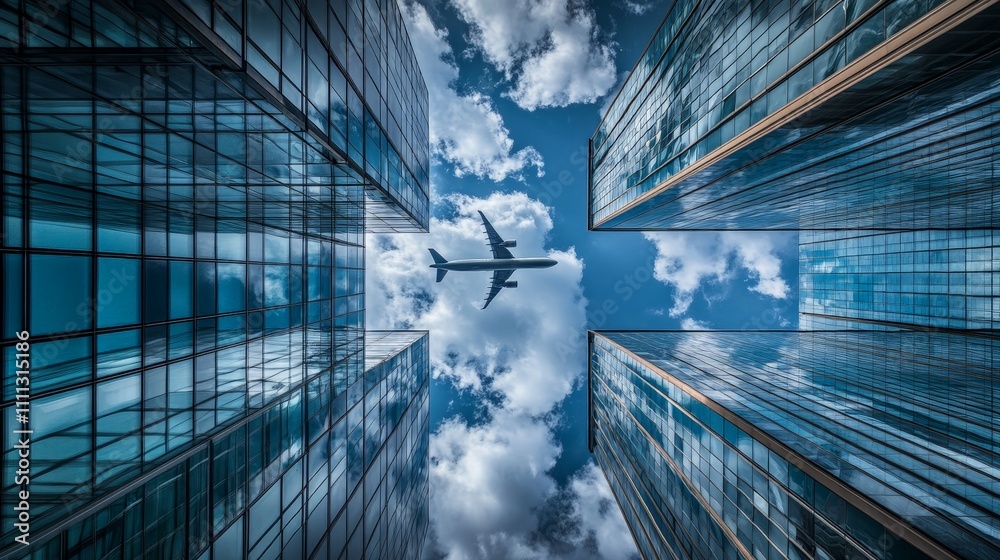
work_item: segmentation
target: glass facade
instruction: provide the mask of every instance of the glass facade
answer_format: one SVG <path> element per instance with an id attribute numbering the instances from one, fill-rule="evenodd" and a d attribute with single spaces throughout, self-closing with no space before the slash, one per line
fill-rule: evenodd
<path id="1" fill-rule="evenodd" d="M 933 557 L 994 558 L 1000 553 L 1000 479 L 997 433 L 997 340 L 936 332 L 608 332 L 591 334 L 592 445 L 645 558 L 910 558 Z"/>
<path id="2" fill-rule="evenodd" d="M 998 202 L 991 162 L 998 124 L 1000 66 L 995 55 L 997 6 L 973 3 L 899 0 L 884 2 L 787 1 L 710 3 L 676 1 L 591 140 L 590 177 L 590 224 L 593 229 L 694 229 L 995 228 Z"/>
<path id="3" fill-rule="evenodd" d="M 15 558 L 196 558 L 200 560 L 231 558 L 419 558 L 427 528 L 429 416 L 429 362 L 426 332 L 370 332 L 376 343 L 375 354 L 366 349 L 364 376 L 332 398 L 330 375 L 318 377 L 253 412 L 246 420 L 217 432 L 152 470 L 103 501 L 100 507 L 73 514 L 75 522 L 33 545 L 29 554 L 19 548 L 9 550 Z M 56 506 L 61 514 L 71 511 L 69 501 L 94 499 L 96 486 L 85 494 L 68 495 Z M 125 383 L 119 382 L 112 400 L 128 400 Z M 63 427 L 60 436 L 67 445 L 75 434 Z M 60 422 L 71 426 L 74 420 L 63 412 Z M 63 400 L 60 406 L 80 406 Z M 33 405 L 33 415 L 42 413 Z"/>
<path id="4" fill-rule="evenodd" d="M 1000 136 L 1000 3 L 888 0 L 708 2 L 675 1 L 590 142 L 589 226 L 599 230 L 789 230 L 799 232 L 799 323 L 796 332 L 603 332 L 590 334 L 590 444 L 645 558 L 1000 558 L 1000 477 L 997 434 L 1000 306 L 1000 204 L 995 147 Z"/>
<path id="5" fill-rule="evenodd" d="M 396 3 L 261 1 L 142 2 L 107 0 L 38 3 L 0 0 L 0 178 L 0 258 L 3 460 L 0 558 L 359 558 L 418 557 L 427 526 L 427 333 L 373 333 L 374 353 L 365 351 L 364 231 L 426 231 L 429 215 L 427 94 Z M 31 547 L 14 543 L 17 456 L 13 430 L 22 426 L 16 405 L 17 332 L 30 332 Z"/>
<path id="6" fill-rule="evenodd" d="M 427 93 L 397 2 L 261 0 L 184 0 L 155 3 L 155 8 L 136 0 L 70 0 L 47 5 L 5 0 L 0 3 L 0 48 L 10 61 L 51 62 L 71 52 L 86 59 L 105 56 L 111 66 L 130 59 L 154 60 L 164 66 L 181 62 L 215 69 L 215 76 L 244 96 L 263 97 L 290 122 L 285 126 L 307 134 L 328 158 L 344 164 L 362 179 L 368 198 L 387 203 L 369 205 L 370 231 L 426 231 L 429 221 L 429 145 Z M 100 84 L 111 99 L 135 105 L 140 84 L 124 76 Z M 114 125 L 110 123 L 100 128 L 107 133 Z"/>
<path id="7" fill-rule="evenodd" d="M 803 330 L 850 328 L 920 327 L 993 331 L 1000 331 L 1000 230 L 933 230 L 894 232 L 863 231 L 804 231 L 799 233 L 799 328 Z"/>

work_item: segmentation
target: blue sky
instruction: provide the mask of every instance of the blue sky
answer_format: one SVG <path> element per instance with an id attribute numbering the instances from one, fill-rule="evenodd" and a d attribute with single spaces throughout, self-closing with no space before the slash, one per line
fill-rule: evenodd
<path id="1" fill-rule="evenodd" d="M 586 449 L 586 329 L 787 328 L 796 325 L 796 237 L 790 233 L 587 232 L 586 147 L 602 113 L 664 16 L 667 3 L 615 0 L 602 2 L 557 0 L 427 0 L 404 3 L 410 35 L 430 92 L 433 215 L 430 233 L 368 237 L 367 328 L 429 328 L 432 366 L 431 521 L 426 558 L 627 558 L 636 552 L 607 485 Z M 517 272 L 519 288 L 504 290 L 485 311 L 478 310 L 489 284 L 489 273 L 452 273 L 437 285 L 426 248 L 434 247 L 447 258 L 479 258 L 489 255 L 476 210 L 483 210 L 503 237 L 517 240 L 516 256 L 550 256 L 560 263 L 551 269 Z"/>

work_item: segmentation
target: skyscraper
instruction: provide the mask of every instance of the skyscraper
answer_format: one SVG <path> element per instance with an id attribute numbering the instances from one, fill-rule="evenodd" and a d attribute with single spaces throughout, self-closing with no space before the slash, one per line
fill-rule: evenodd
<path id="1" fill-rule="evenodd" d="M 993 144 L 998 132 L 1000 102 L 997 16 L 1000 6 L 992 2 L 698 2 L 676 1 L 591 138 L 589 207 L 592 230 L 704 229 L 991 228 L 996 209 Z"/>
<path id="2" fill-rule="evenodd" d="M 1000 229 L 897 231 L 871 230 L 805 231 L 799 233 L 799 328 L 804 330 L 821 329 L 842 329 L 928 328 L 956 331 L 1000 331 Z"/>
<path id="3" fill-rule="evenodd" d="M 1000 65 L 996 2 L 676 2 L 591 139 L 590 228 L 602 230 L 796 230 L 799 237 L 799 323 L 797 331 L 597 332 L 590 335 L 590 443 L 645 558 L 994 558 L 1000 554 L 1000 477 L 996 422 L 1000 340 L 1000 270 L 994 141 L 1000 128 Z"/>
<path id="4" fill-rule="evenodd" d="M 995 558 L 1000 552 L 1000 479 L 996 388 L 1000 342 L 995 338 L 906 330 L 902 331 L 614 332 L 590 333 L 591 443 L 644 558 Z"/>
<path id="5" fill-rule="evenodd" d="M 0 61 L 2 212 L 2 419 L 4 435 L 0 557 L 321 558 L 417 557 L 427 526 L 427 338 L 425 333 L 372 333 L 376 345 L 366 349 L 364 290 L 364 231 L 425 231 L 429 220 L 427 92 L 396 2 L 190 1 L 73 0 L 65 2 L 0 2 Z M 31 473 L 20 478 L 24 459 Z"/>

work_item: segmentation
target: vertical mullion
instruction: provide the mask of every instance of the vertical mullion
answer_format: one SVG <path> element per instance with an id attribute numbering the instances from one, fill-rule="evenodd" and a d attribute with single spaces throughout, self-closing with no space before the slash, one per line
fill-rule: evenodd
<path id="1" fill-rule="evenodd" d="M 97 146 L 98 130 L 97 97 L 95 94 L 91 104 L 92 111 L 91 150 L 91 175 L 90 196 L 91 206 L 90 210 L 92 267 L 91 274 L 91 316 L 92 324 L 90 329 L 91 367 L 91 446 L 90 493 L 92 494 L 97 484 L 97 432 L 98 418 L 97 395 L 97 330 L 98 326 L 97 309 L 97 294 L 99 293 L 98 274 L 100 260 L 98 256 L 98 231 L 99 223 L 97 199 Z M 91 89 L 95 91 L 98 77 L 98 66 L 91 66 Z M 96 531 L 95 526 L 91 529 Z"/>

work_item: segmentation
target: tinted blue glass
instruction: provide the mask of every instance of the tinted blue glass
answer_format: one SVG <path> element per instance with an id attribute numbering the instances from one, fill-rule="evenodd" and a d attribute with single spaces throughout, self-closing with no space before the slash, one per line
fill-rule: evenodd
<path id="1" fill-rule="evenodd" d="M 247 286 L 248 308 L 253 309 L 258 309 L 264 306 L 264 286 L 263 267 L 259 265 L 248 265 L 248 273 Z"/>
<path id="2" fill-rule="evenodd" d="M 34 400 L 32 404 L 32 426 L 34 439 L 32 443 L 32 457 L 37 461 L 51 463 L 56 467 L 32 479 L 33 486 L 40 489 L 48 485 L 57 486 L 70 482 L 79 482 L 88 478 L 91 474 L 90 455 L 92 451 L 90 439 L 92 410 L 91 395 L 92 388 L 86 387 Z"/>
<path id="3" fill-rule="evenodd" d="M 141 427 L 141 377 L 137 374 L 97 384 L 97 460 L 115 466 L 102 471 L 102 478 L 106 478 L 126 468 L 133 467 L 141 456 L 141 437 L 137 432 Z"/>
<path id="4" fill-rule="evenodd" d="M 97 327 L 110 327 L 138 323 L 140 319 L 140 293 L 142 284 L 139 260 L 131 259 L 98 258 L 98 280 L 96 296 L 97 320 Z"/>
<path id="5" fill-rule="evenodd" d="M 97 373 L 99 377 L 121 372 L 136 368 L 141 365 L 141 333 L 139 329 L 101 334 L 97 336 Z"/>
<path id="6" fill-rule="evenodd" d="M 198 315 L 207 315 L 216 313 L 216 271 L 214 263 L 209 263 L 199 262 L 197 265 L 197 311 Z"/>
<path id="7" fill-rule="evenodd" d="M 135 202 L 104 196 L 98 196 L 98 250 L 102 251 L 135 254 L 140 252 L 141 235 L 139 226 L 140 212 L 139 207 Z"/>
<path id="8" fill-rule="evenodd" d="M 146 259 L 145 262 L 143 278 L 145 283 L 144 312 L 144 321 L 149 322 L 156 322 L 168 320 L 168 308 L 170 285 L 168 279 L 168 261 Z"/>
<path id="9" fill-rule="evenodd" d="M 24 300 L 22 259 L 21 255 L 3 255 L 4 292 L 2 298 L 4 305 L 4 325 L 5 331 L 11 333 L 18 332 L 25 327 L 23 316 L 23 304 Z"/>
<path id="10" fill-rule="evenodd" d="M 226 264 L 220 263 L 217 268 L 218 308 L 218 313 L 226 313 L 236 311 L 241 311 L 245 309 L 245 296 L 247 291 L 246 280 L 246 266 L 242 264 Z"/>
<path id="11" fill-rule="evenodd" d="M 989 418 L 991 374 L 994 341 L 954 334 L 918 332 L 842 331 L 838 332 L 718 332 L 604 333 L 595 337 L 591 353 L 595 451 L 620 501 L 649 503 L 650 498 L 628 487 L 627 477 L 649 479 L 656 500 L 675 501 L 668 514 L 684 519 L 696 548 L 716 550 L 725 545 L 703 531 L 708 527 L 728 528 L 728 540 L 767 554 L 753 532 L 786 540 L 802 553 L 814 545 L 833 556 L 864 549 L 881 558 L 886 535 L 898 540 L 893 519 L 919 509 L 926 511 L 915 524 L 951 549 L 969 557 L 988 557 L 991 546 L 969 518 L 940 512 L 981 511 L 992 500 L 981 494 L 958 449 L 980 454 L 995 431 Z M 728 421 L 718 444 L 706 442 L 717 437 L 706 418 L 724 409 L 744 424 L 762 430 L 772 439 L 758 439 Z M 955 428 L 946 437 L 926 429 L 945 407 Z M 627 521 L 634 526 L 650 526 L 664 512 L 652 512 Z M 952 480 L 947 494 L 934 491 L 932 480 Z M 654 550 L 666 545 L 655 539 L 639 545 Z M 648 450 L 642 441 L 654 441 L 666 451 Z M 826 472 L 822 484 L 805 471 Z M 861 510 L 887 516 L 880 524 Z M 723 480 L 723 488 L 711 486 L 713 480 Z M 684 487 L 698 490 L 684 498 Z M 883 509 L 859 499 L 861 494 Z M 719 443 L 729 449 L 719 456 Z"/>
<path id="12" fill-rule="evenodd" d="M 193 316 L 193 263 L 186 261 L 171 261 L 169 265 L 170 271 L 170 285 L 169 294 L 162 295 L 170 298 L 170 318 L 175 319 Z"/>
<path id="13" fill-rule="evenodd" d="M 90 200 L 92 195 L 88 192 L 43 184 L 33 186 L 31 190 L 31 199 L 29 227 L 29 234 L 32 247 L 63 249 L 87 250 L 91 248 Z"/>
<path id="14" fill-rule="evenodd" d="M 590 201 L 592 227 L 640 229 L 789 229 L 994 227 L 996 197 L 981 194 L 980 185 L 989 184 L 992 137 L 996 137 L 997 77 L 1000 67 L 994 61 L 965 65 L 980 44 L 966 41 L 962 31 L 942 25 L 940 34 L 901 45 L 903 35 L 926 15 L 944 7 L 942 2 L 842 2 L 830 7 L 773 4 L 676 2 L 592 137 Z M 974 26 L 995 16 L 975 8 L 954 17 Z M 879 57 L 888 43 L 915 56 Z M 933 62 L 915 53 L 934 50 L 949 55 Z M 863 64 L 873 72 L 862 81 L 854 71 Z M 938 16 L 922 19 L 924 25 L 939 25 Z M 705 56 L 720 63 L 705 65 Z M 941 152 L 939 159 L 925 156 Z"/>
<path id="15" fill-rule="evenodd" d="M 247 242 L 246 231 L 246 224 L 235 220 L 227 220 L 218 222 L 218 228 L 216 236 L 216 249 L 218 258 L 224 260 L 234 260 L 241 261 L 246 259 L 246 246 Z"/>
<path id="16" fill-rule="evenodd" d="M 257 70 L 217 76 L 202 69 L 223 62 L 203 45 L 257 48 L 245 39 L 245 6 L 200 0 L 135 12 L 123 4 L 94 0 L 41 19 L 30 3 L 0 9 L 0 21 L 34 21 L 38 25 L 14 27 L 23 45 L 74 50 L 85 57 L 70 64 L 0 65 L 5 183 L 2 201 L 7 249 L 21 244 L 11 232 L 24 214 L 28 236 L 21 290 L 6 278 L 5 290 L 23 291 L 25 305 L 53 304 L 34 293 L 32 254 L 66 252 L 91 264 L 72 267 L 86 282 L 60 275 L 62 294 L 76 290 L 94 304 L 70 312 L 87 314 L 86 335 L 38 344 L 38 384 L 32 398 L 42 401 L 83 391 L 73 422 L 41 446 L 41 471 L 32 483 L 33 528 L 41 532 L 72 514 L 80 522 L 45 539 L 14 555 L 194 558 L 213 556 L 215 540 L 251 534 L 252 512 L 267 510 L 279 494 L 277 517 L 241 545 L 255 557 L 341 557 L 348 537 L 330 542 L 329 526 L 347 517 L 326 498 L 319 509 L 304 487 L 324 488 L 333 470 L 344 481 L 344 459 L 328 465 L 328 427 L 347 407 L 315 410 L 316 430 L 307 431 L 304 389 L 324 375 L 328 401 L 335 367 L 342 393 L 359 402 L 367 392 L 397 395 L 399 415 L 373 414 L 363 426 L 368 438 L 370 475 L 357 477 L 355 509 L 370 507 L 367 527 L 355 532 L 351 553 L 372 558 L 408 558 L 418 556 L 427 526 L 427 344 L 412 336 L 404 343 L 420 346 L 406 366 L 385 368 L 385 376 L 365 376 L 359 310 L 362 275 L 351 274 L 342 304 L 334 306 L 332 243 L 355 244 L 351 267 L 362 267 L 364 223 L 384 231 L 422 229 L 428 221 L 426 91 L 405 32 L 403 15 L 395 3 L 352 7 L 352 47 L 331 9 L 346 17 L 347 5 L 310 2 L 308 9 L 296 1 L 271 5 L 280 45 L 246 62 Z M 371 116 L 364 130 L 355 117 L 353 160 L 333 160 L 327 149 L 331 108 L 315 101 L 352 98 L 353 116 Z M 321 247 L 315 266 L 323 269 L 312 312 L 305 312 L 301 265 L 307 244 Z M 228 441 L 197 438 L 215 430 L 243 434 L 255 443 L 234 446 L 231 470 L 212 472 Z M 212 530 L 217 481 L 225 481 L 223 524 Z M 145 52 L 153 57 L 105 64 L 106 52 Z M 118 285 L 132 273 L 116 266 L 143 262 L 127 292 Z M 122 485 L 156 468 L 158 475 L 126 493 Z M 12 510 L 1 509 L 4 542 L 11 543 Z M 291 114 L 299 111 L 319 126 L 305 130 Z M 214 558 L 241 552 L 223 542 Z M 199 64 L 186 64 L 183 52 L 199 52 Z M 170 53 L 171 65 L 157 64 L 156 53 Z M 5 473 L 17 458 L 8 452 L 2 458 Z M 2 477 L 5 500 L 13 489 L 10 477 Z M 352 83 L 343 77 L 350 48 Z M 7 371 L 10 334 L 2 337 Z M 317 458 L 306 479 L 305 456 Z M 335 84 L 313 84 L 333 72 Z M 12 409 L 6 383 L 2 408 Z M 261 91 L 261 74 L 275 86 Z M 18 311 L 4 301 L 4 316 Z M 354 512 L 351 529 L 364 517 Z"/>
<path id="17" fill-rule="evenodd" d="M 286 266 L 265 266 L 264 293 L 265 298 L 264 305 L 269 307 L 277 305 L 287 305 L 289 302 L 289 268 Z"/>
<path id="18" fill-rule="evenodd" d="M 91 294 L 91 258 L 80 256 L 52 255 L 36 255 L 30 257 L 30 275 L 29 298 L 30 331 L 33 336 L 76 331 L 92 328 L 93 312 Z"/>

